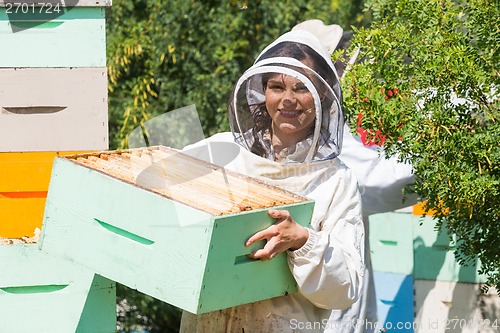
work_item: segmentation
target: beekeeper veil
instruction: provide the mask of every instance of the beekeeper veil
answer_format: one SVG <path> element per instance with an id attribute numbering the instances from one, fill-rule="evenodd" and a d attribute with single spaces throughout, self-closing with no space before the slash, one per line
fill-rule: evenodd
<path id="1" fill-rule="evenodd" d="M 313 34 L 302 30 L 287 32 L 262 51 L 253 65 L 238 80 L 230 97 L 228 108 L 231 126 L 236 142 L 250 151 L 265 158 L 279 160 L 283 163 L 294 163 L 311 162 L 332 159 L 340 154 L 342 142 L 343 116 L 341 91 L 337 74 L 333 63 L 327 50 Z M 272 143 L 272 121 L 266 107 L 266 93 L 267 81 L 278 74 L 282 76 L 287 75 L 299 80 L 312 95 L 314 102 L 315 119 L 305 138 L 291 147 L 287 147 L 279 153 L 279 159 L 275 154 Z"/>

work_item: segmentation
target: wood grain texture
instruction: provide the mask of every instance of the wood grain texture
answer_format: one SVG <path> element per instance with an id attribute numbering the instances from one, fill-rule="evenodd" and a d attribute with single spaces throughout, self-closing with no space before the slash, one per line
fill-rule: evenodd
<path id="1" fill-rule="evenodd" d="M 268 262 L 244 260 L 247 254 L 261 247 L 262 243 L 245 248 L 244 243 L 249 236 L 271 225 L 275 221 L 266 214 L 269 207 L 289 210 L 304 226 L 310 222 L 314 203 L 310 200 L 215 166 L 163 147 L 79 155 L 57 158 L 55 162 L 45 210 L 41 246 L 44 252 L 79 263 L 101 275 L 193 313 L 202 313 L 297 291 L 296 286 L 287 265 L 285 253 Z M 249 195 L 256 193 L 258 197 L 244 202 L 244 210 L 240 205 Z"/>

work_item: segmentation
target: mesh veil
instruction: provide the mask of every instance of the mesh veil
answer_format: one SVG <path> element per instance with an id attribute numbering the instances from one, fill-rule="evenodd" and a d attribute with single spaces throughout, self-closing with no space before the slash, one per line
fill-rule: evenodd
<path id="1" fill-rule="evenodd" d="M 269 159 L 274 159 L 274 151 L 269 137 L 272 136 L 271 121 L 266 109 L 265 87 L 267 78 L 275 74 L 282 74 L 291 76 L 301 81 L 313 96 L 315 111 L 314 125 L 309 131 L 307 137 L 290 149 L 290 153 L 281 160 L 282 163 L 297 163 L 327 160 L 334 158 L 340 154 L 342 142 L 343 116 L 341 91 L 337 74 L 334 66 L 326 49 L 315 36 L 308 32 L 299 30 L 290 32 L 283 35 L 261 52 L 253 65 L 240 78 L 237 82 L 230 97 L 228 108 L 231 127 L 237 143 L 256 154 Z"/>

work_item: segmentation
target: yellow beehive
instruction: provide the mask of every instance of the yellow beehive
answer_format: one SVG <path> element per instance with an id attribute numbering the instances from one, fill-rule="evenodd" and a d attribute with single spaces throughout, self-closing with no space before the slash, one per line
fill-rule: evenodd
<path id="1" fill-rule="evenodd" d="M 74 154 L 77 152 L 16 152 L 14 153 L 0 153 L 0 237 L 9 238 L 18 238 L 26 236 L 33 236 L 36 228 L 41 228 L 44 209 L 50 178 L 53 161 L 55 157 Z"/>

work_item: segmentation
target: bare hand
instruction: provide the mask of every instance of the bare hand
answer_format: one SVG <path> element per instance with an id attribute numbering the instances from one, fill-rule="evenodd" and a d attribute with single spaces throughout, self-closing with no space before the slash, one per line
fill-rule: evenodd
<path id="1" fill-rule="evenodd" d="M 295 222 L 290 213 L 286 210 L 269 210 L 268 213 L 270 217 L 277 219 L 275 223 L 269 227 L 259 232 L 258 232 L 248 239 L 245 245 L 248 246 L 258 241 L 265 239 L 267 242 L 263 249 L 260 249 L 248 255 L 250 258 L 265 260 L 270 260 L 280 253 L 289 250 L 297 250 L 305 244 L 309 235 L 307 229 Z"/>

